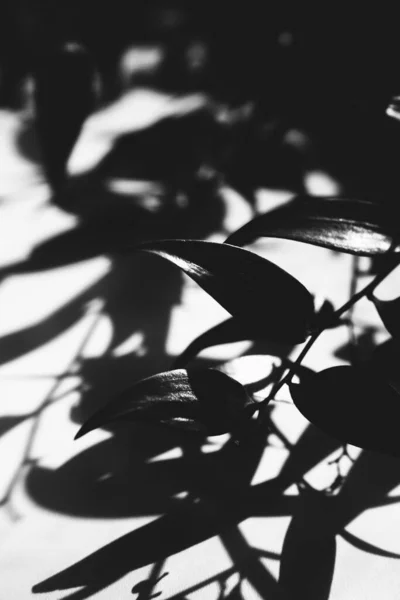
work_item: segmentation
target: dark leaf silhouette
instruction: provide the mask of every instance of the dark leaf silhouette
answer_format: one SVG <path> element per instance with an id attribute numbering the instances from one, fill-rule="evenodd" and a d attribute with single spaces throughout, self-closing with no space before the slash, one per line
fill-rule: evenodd
<path id="1" fill-rule="evenodd" d="M 217 345 L 231 343 L 245 340 L 260 341 L 265 338 L 265 334 L 261 328 L 252 323 L 247 324 L 244 320 L 235 317 L 231 317 L 208 330 L 193 340 L 180 356 L 178 356 L 174 364 L 174 368 L 180 368 L 184 366 L 204 349 Z"/>
<path id="2" fill-rule="evenodd" d="M 306 374 L 300 384 L 290 384 L 290 391 L 295 404 L 302 414 L 318 427 L 340 440 L 362 448 L 394 455 L 400 455 L 400 442 L 398 425 L 400 416 L 400 397 L 393 387 L 372 370 L 359 367 L 340 366 L 330 368 L 315 374 Z"/>
<path id="3" fill-rule="evenodd" d="M 328 300 L 324 300 L 320 308 L 315 315 L 314 327 L 318 329 L 323 329 L 334 328 L 348 323 L 345 319 L 339 319 L 335 318 L 335 308 L 333 304 Z"/>
<path id="4" fill-rule="evenodd" d="M 386 328 L 391 335 L 397 339 L 400 335 L 400 297 L 392 300 L 382 300 L 373 295 L 370 298 L 373 303 Z"/>
<path id="5" fill-rule="evenodd" d="M 179 369 L 151 376 L 138 382 L 114 401 L 89 419 L 78 432 L 77 438 L 111 421 L 120 420 L 159 422 L 177 426 L 186 429 L 216 434 L 223 433 L 238 427 L 241 420 L 246 416 L 250 417 L 254 411 L 255 403 L 248 396 L 242 385 L 224 373 L 211 369 L 195 372 Z"/>
<path id="6" fill-rule="evenodd" d="M 297 343 L 304 341 L 308 333 L 314 314 L 313 297 L 302 284 L 286 272 L 267 260 L 251 252 L 233 246 L 209 242 L 188 240 L 165 240 L 139 246 L 139 249 L 153 253 L 172 262 L 186 273 L 229 312 L 252 330 L 258 329 L 261 335 L 267 339 Z"/>
<path id="7" fill-rule="evenodd" d="M 259 237 L 274 237 L 294 240 L 347 253 L 365 256 L 370 256 L 386 252 L 390 247 L 394 239 L 399 233 L 399 229 L 394 226 L 397 221 L 391 214 L 388 209 L 370 202 L 332 197 L 314 197 L 300 196 L 285 205 L 255 218 L 227 238 L 226 243 L 241 246 L 250 243 Z"/>
<path id="8" fill-rule="evenodd" d="M 0 437 L 4 435 L 14 427 L 18 425 L 31 416 L 32 415 L 25 415 L 21 416 L 17 415 L 15 416 L 6 416 L 0 418 Z"/>
<path id="9" fill-rule="evenodd" d="M 329 598 L 335 563 L 336 553 L 336 543 L 335 536 L 329 531 L 330 513 L 331 508 L 328 499 L 319 493 L 313 491 L 303 494 L 307 497 L 301 503 L 290 524 L 285 537 L 282 553 L 279 582 L 288 593 L 290 598 L 306 598 L 310 600 L 325 600 Z"/>
<path id="10" fill-rule="evenodd" d="M 371 365 L 380 375 L 384 379 L 390 383 L 396 390 L 400 391 L 400 374 L 399 367 L 400 347 L 399 342 L 396 338 L 388 340 L 382 344 L 378 345 L 374 350 L 371 357 Z"/>

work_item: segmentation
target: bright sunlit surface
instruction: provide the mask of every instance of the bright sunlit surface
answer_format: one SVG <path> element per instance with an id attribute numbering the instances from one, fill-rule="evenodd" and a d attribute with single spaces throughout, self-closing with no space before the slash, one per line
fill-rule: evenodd
<path id="1" fill-rule="evenodd" d="M 122 423 L 115 438 L 109 430 L 99 429 L 78 440 L 73 439 L 82 422 L 117 393 L 140 378 L 170 368 L 173 359 L 197 336 L 226 317 L 228 313 L 186 276 L 177 284 L 174 270 L 152 258 L 147 260 L 148 271 L 144 275 L 136 258 L 119 265 L 101 255 L 37 272 L 13 274 L 0 283 L 0 495 L 4 500 L 1 508 L 0 597 L 16 600 L 34 597 L 32 589 L 46 600 L 64 597 L 110 599 L 132 597 L 201 600 L 228 598 L 240 589 L 244 599 L 262 598 L 260 590 L 269 588 L 274 599 L 283 543 L 290 521 L 309 529 L 311 535 L 299 552 L 309 552 L 318 533 L 318 520 L 335 508 L 334 489 L 328 505 L 315 503 L 316 519 L 302 507 L 302 495 L 331 486 L 339 474 L 345 477 L 360 449 L 349 447 L 350 458 L 322 434 L 312 433 L 305 440 L 305 466 L 292 464 L 288 447 L 299 440 L 308 423 L 292 404 L 287 388 L 281 389 L 273 410 L 268 444 L 251 479 L 249 512 L 235 525 L 223 523 L 221 534 L 212 507 L 200 532 L 195 529 L 189 506 L 199 506 L 199 515 L 208 496 L 206 481 L 222 482 L 212 460 L 230 444 L 230 435 L 208 437 L 201 442 L 179 446 L 171 433 Z M 400 581 L 398 563 L 392 558 L 400 556 L 400 512 L 396 504 L 386 506 L 378 475 L 392 459 L 374 455 L 350 485 L 337 537 L 337 554 L 330 600 L 362 600 L 397 597 Z M 77 219 L 47 202 L 50 194 L 39 166 L 21 157 L 14 144 L 23 115 L 2 111 L 0 115 L 0 263 L 4 268 L 27 259 L 36 245 L 77 227 Z M 135 131 L 171 114 L 184 114 L 201 106 L 207 99 L 197 94 L 178 99 L 144 89 L 129 94 L 88 119 L 69 162 L 70 174 L 83 173 L 99 161 L 122 131 Z M 348 298 L 352 258 L 300 243 L 261 239 L 249 248 L 289 271 L 320 299 L 322 294 L 337 306 Z M 269 346 L 241 361 L 232 360 L 252 346 L 247 342 L 207 348 L 200 356 L 211 366 L 231 360 L 222 370 L 244 384 L 263 381 L 280 362 L 265 355 Z M 347 362 L 341 350 L 349 334 L 344 327 L 325 332 L 303 363 L 317 370 Z M 212 232 L 207 239 L 220 241 L 251 218 L 251 210 L 239 193 L 226 186 L 222 192 L 226 213 L 221 231 Z M 336 195 L 341 188 L 328 174 L 318 171 L 307 173 L 306 190 L 315 195 Z M 119 179 L 107 184 L 122 198 L 147 189 L 150 199 L 160 191 L 155 183 Z M 370 324 L 373 336 L 383 340 L 386 335 L 369 303 L 363 301 L 355 311 L 355 325 Z M 291 194 L 285 190 L 259 189 L 255 207 L 260 212 L 290 200 Z M 278 496 L 270 510 L 258 495 L 261 484 Z M 306 459 L 314 444 L 327 445 L 318 462 Z M 229 467 L 233 472 L 244 469 L 240 448 L 235 448 L 236 464 Z M 154 48 L 141 57 L 156 67 L 159 55 Z M 261 401 L 272 388 L 267 384 L 259 386 L 254 398 Z M 246 573 L 254 569 L 259 589 L 247 582 Z M 109 574 L 107 564 L 118 555 L 118 566 Z M 128 71 L 132 56 L 127 52 L 122 67 Z M 304 475 L 303 489 L 291 483 Z M 299 348 L 285 349 L 288 356 L 297 356 Z M 279 43 L 286 45 L 292 41 L 285 33 Z M 144 593 L 150 581 L 155 596 Z M 365 495 L 376 493 L 376 501 L 364 500 Z M 178 529 L 172 516 L 181 513 Z M 153 527 L 162 518 L 160 530 Z M 393 490 L 399 478 L 393 477 Z"/>

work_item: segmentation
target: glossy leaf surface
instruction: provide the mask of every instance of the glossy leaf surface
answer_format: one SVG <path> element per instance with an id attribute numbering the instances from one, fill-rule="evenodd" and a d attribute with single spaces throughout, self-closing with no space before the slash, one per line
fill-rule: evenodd
<path id="1" fill-rule="evenodd" d="M 186 240 L 165 240 L 142 245 L 139 249 L 153 253 L 172 262 L 188 275 L 232 315 L 251 328 L 258 328 L 261 334 L 267 339 L 297 343 L 304 341 L 314 316 L 313 297 L 301 283 L 282 269 L 269 261 L 253 253 L 234 246 L 210 242 Z"/>
<path id="2" fill-rule="evenodd" d="M 254 403 L 248 396 L 242 385 L 224 373 L 211 369 L 195 372 L 179 369 L 158 374 L 139 381 L 100 411 L 93 415 L 82 427 L 76 436 L 78 438 L 90 431 L 110 422 L 119 420 L 156 422 L 179 426 L 184 429 L 201 431 L 210 435 L 224 433 L 238 426 L 247 414 L 251 416 L 251 407 Z M 250 413 L 245 412 L 250 406 Z"/>
<path id="3" fill-rule="evenodd" d="M 290 384 L 290 391 L 294 402 L 301 413 L 315 425 L 339 440 L 362 448 L 394 455 L 400 455 L 400 396 L 391 385 L 372 370 L 340 365 L 317 373 L 304 375 L 300 384 Z"/>
<path id="4" fill-rule="evenodd" d="M 387 208 L 365 201 L 345 199 L 334 197 L 314 197 L 300 196 L 283 206 L 257 217 L 228 237 L 227 243 L 239 246 L 245 245 L 260 237 L 272 237 L 298 241 L 342 252 L 364 256 L 371 256 L 384 253 L 389 250 L 394 238 L 399 235 L 399 227 L 395 225 L 397 221 Z"/>

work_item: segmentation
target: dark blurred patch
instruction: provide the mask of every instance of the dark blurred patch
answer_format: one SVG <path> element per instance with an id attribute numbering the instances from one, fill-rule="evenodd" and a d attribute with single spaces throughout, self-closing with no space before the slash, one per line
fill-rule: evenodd
<path id="1" fill-rule="evenodd" d="M 304 158 L 282 142 L 284 132 L 294 128 L 307 133 L 313 145 L 313 157 L 308 157 L 306 163 L 324 169 L 339 181 L 345 194 L 367 198 L 380 202 L 395 202 L 399 189 L 397 162 L 399 147 L 398 125 L 385 116 L 385 109 L 392 96 L 398 93 L 397 60 L 400 48 L 395 21 L 389 11 L 364 8 L 361 20 L 358 10 L 347 7 L 345 19 L 340 11 L 323 11 L 316 2 L 300 7 L 294 2 L 283 3 L 274 2 L 265 7 L 253 2 L 233 6 L 225 0 L 218 3 L 193 1 L 188 4 L 171 0 L 149 4 L 144 2 L 132 3 L 122 0 L 100 6 L 92 0 L 59 3 L 56 10 L 51 2 L 25 2 L 4 3 L 0 49 L 0 94 L 3 105 L 16 105 L 22 76 L 34 72 L 38 73 L 58 48 L 73 41 L 81 45 L 92 57 L 101 81 L 97 102 L 101 104 L 116 99 L 127 86 L 148 86 L 178 94 L 201 90 L 217 101 L 233 107 L 249 102 L 256 104 L 261 119 L 255 126 L 255 134 L 235 139 L 233 162 L 225 167 L 228 177 L 248 199 L 259 185 L 275 185 L 301 192 Z M 281 129 L 278 139 L 269 147 L 263 138 L 262 127 L 267 121 Z M 67 79 L 59 75 L 61 90 Z M 187 151 L 192 148 L 185 142 L 182 146 Z"/>

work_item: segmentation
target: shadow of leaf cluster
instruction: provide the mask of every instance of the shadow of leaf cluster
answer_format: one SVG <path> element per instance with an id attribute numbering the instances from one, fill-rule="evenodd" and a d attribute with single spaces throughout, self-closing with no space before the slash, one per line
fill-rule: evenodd
<path id="1" fill-rule="evenodd" d="M 234 573 L 239 573 L 241 579 L 247 579 L 262 597 L 293 598 L 300 593 L 315 600 L 329 597 L 335 561 L 336 536 L 340 535 L 363 551 L 386 555 L 384 550 L 362 541 L 345 530 L 364 511 L 395 501 L 386 495 L 399 484 L 398 460 L 363 451 L 355 462 L 338 493 L 334 495 L 300 485 L 300 495 L 288 495 L 284 493 L 291 485 L 300 483 L 309 470 L 340 448 L 340 442 L 326 436 L 310 425 L 289 452 L 282 471 L 276 478 L 254 485 L 249 485 L 265 447 L 265 439 L 252 444 L 244 451 L 229 440 L 214 452 L 204 453 L 201 448 L 205 440 L 161 428 L 149 435 L 148 427 L 138 425 L 128 431 L 119 428 L 115 436 L 84 451 L 54 471 L 37 466 L 32 468 L 27 481 L 27 491 L 39 504 L 51 510 L 82 517 L 113 518 L 133 516 L 155 516 L 154 520 L 103 547 L 62 571 L 35 585 L 33 591 L 41 593 L 81 586 L 81 590 L 67 598 L 88 598 L 139 567 L 164 561 L 171 555 L 218 535 L 233 562 L 231 569 L 216 576 L 214 580 L 222 583 Z M 237 526 L 251 516 L 292 516 L 280 555 L 251 547 Z M 262 561 L 263 556 L 279 560 L 281 565 L 279 583 Z M 180 457 L 154 460 L 155 456 L 165 453 L 173 448 L 180 448 Z M 173 597 L 177 598 L 209 584 L 208 580 Z M 153 584 L 147 592 L 150 598 L 157 581 L 153 579 Z"/>
<path id="2" fill-rule="evenodd" d="M 187 5 L 171 1 L 153 4 L 138 3 L 133 6 L 125 0 L 120 0 L 111 6 L 108 2 L 101 8 L 93 2 L 61 2 L 56 9 L 49 3 L 24 3 L 19 8 L 8 2 L 3 10 L 0 56 L 1 83 L 0 92 L 2 105 L 15 106 L 21 103 L 20 83 L 25 75 L 40 72 L 41 65 L 64 44 L 77 43 L 87 50 L 100 83 L 95 102 L 98 108 L 114 101 L 128 88 L 148 87 L 174 94 L 200 92 L 231 108 L 253 103 L 259 117 L 255 132 L 247 128 L 231 146 L 235 150 L 224 170 L 226 176 L 249 200 L 255 189 L 268 184 L 283 186 L 301 192 L 304 169 L 323 168 L 337 180 L 347 195 L 359 195 L 377 201 L 392 202 L 399 186 L 397 175 L 398 133 L 383 115 L 389 99 L 398 92 L 396 57 L 400 48 L 396 28 L 389 11 L 365 9 L 361 21 L 357 9 L 348 8 L 345 19 L 331 12 L 328 18 L 314 2 L 300 9 L 295 3 L 271 3 L 266 16 L 255 2 L 244 9 L 225 2 L 211 3 L 191 2 Z M 287 132 L 302 132 L 311 143 L 312 152 L 300 150 L 297 141 L 288 143 Z M 58 109 L 68 118 L 70 95 L 63 102 L 60 93 Z M 152 52 L 156 58 L 148 64 L 138 57 Z M 263 136 L 261 128 L 272 124 L 274 135 Z M 143 150 L 139 135 L 132 144 Z M 182 142 L 181 156 L 190 148 Z M 168 162 L 171 154 L 163 152 L 163 161 Z M 59 87 L 70 86 L 61 79 Z M 130 50 L 134 59 L 127 61 Z M 152 131 L 145 134 L 150 140 Z"/>

